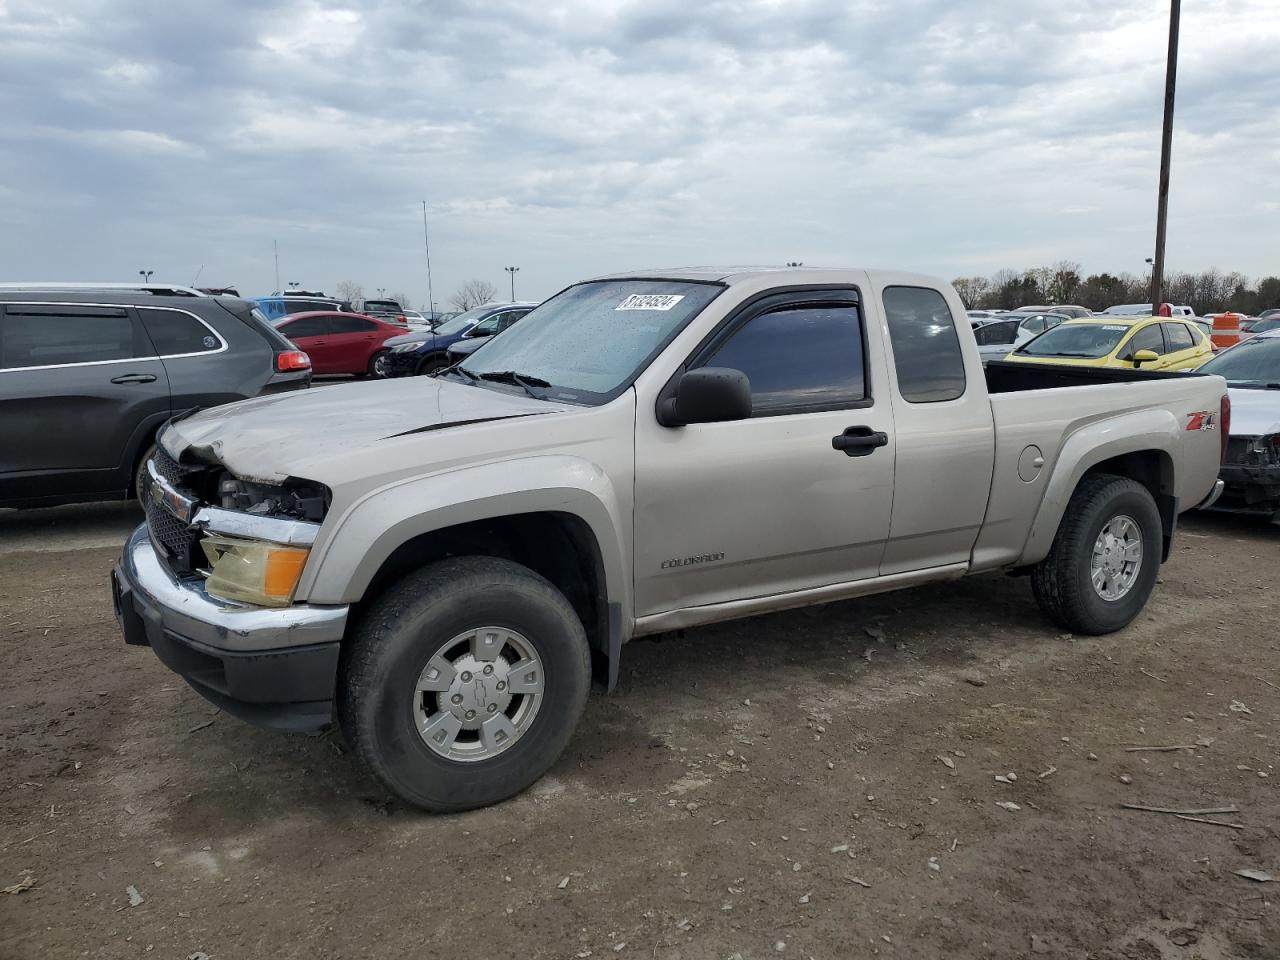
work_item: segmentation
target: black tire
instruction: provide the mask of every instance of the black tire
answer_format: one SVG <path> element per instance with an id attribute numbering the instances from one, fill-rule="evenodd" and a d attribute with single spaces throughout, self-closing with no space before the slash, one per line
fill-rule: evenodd
<path id="1" fill-rule="evenodd" d="M 131 493 L 132 497 L 141 501 L 145 487 L 145 480 L 147 476 L 146 467 L 147 461 L 154 455 L 156 448 L 154 444 L 148 444 L 142 453 L 135 467 L 132 479 L 133 487 Z"/>
<path id="2" fill-rule="evenodd" d="M 1143 609 L 1155 585 L 1161 560 L 1163 531 L 1158 509 L 1148 488 L 1130 479 L 1107 474 L 1094 474 L 1082 480 L 1069 503 L 1048 556 L 1032 570 L 1033 592 L 1043 612 L 1054 622 L 1076 633 L 1098 635 L 1114 632 L 1128 625 Z M 1136 579 L 1127 593 L 1115 600 L 1107 600 L 1093 587 L 1090 563 L 1095 543 L 1109 520 L 1122 515 L 1134 519 L 1140 531 L 1142 554 Z"/>
<path id="3" fill-rule="evenodd" d="M 338 677 L 337 716 L 346 739 L 373 776 L 407 804 L 432 812 L 460 811 L 490 805 L 518 794 L 540 778 L 565 749 L 583 712 L 590 687 L 590 655 L 583 625 L 562 593 L 538 574 L 513 562 L 489 557 L 459 557 L 440 561 L 405 577 L 377 599 L 355 630 L 344 653 Z M 414 721 L 414 689 L 419 675 L 440 645 L 468 630 L 487 625 L 507 627 L 520 633 L 533 645 L 543 666 L 544 698 L 525 732 L 506 749 L 487 759 L 459 762 L 432 751 L 420 736 Z"/>
<path id="4" fill-rule="evenodd" d="M 417 370 L 418 375 L 430 376 L 449 365 L 448 359 L 440 355 L 435 355 L 422 360 L 419 364 Z"/>
<path id="5" fill-rule="evenodd" d="M 378 350 L 370 359 L 367 372 L 368 376 L 379 379 L 384 379 L 389 377 L 385 365 L 389 350 Z"/>

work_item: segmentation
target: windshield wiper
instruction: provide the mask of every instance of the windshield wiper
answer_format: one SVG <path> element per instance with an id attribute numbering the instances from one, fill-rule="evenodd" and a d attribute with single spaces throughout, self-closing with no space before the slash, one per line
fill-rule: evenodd
<path id="1" fill-rule="evenodd" d="M 460 374 L 470 382 L 477 382 L 479 378 L 473 373 L 467 370 L 458 363 L 456 363 L 443 372 Z"/>
<path id="2" fill-rule="evenodd" d="M 520 386 L 530 396 L 536 399 L 545 399 L 545 395 L 534 388 L 550 388 L 553 384 L 538 377 L 523 375 L 513 371 L 491 371 L 472 375 L 479 379 L 500 382 L 510 383 Z"/>

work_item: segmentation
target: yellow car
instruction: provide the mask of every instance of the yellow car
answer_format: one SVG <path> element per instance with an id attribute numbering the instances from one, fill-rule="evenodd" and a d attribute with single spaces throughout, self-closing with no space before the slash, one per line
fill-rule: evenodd
<path id="1" fill-rule="evenodd" d="M 1091 317 L 1066 321 L 1017 347 L 1005 359 L 1013 362 L 1170 371 L 1195 369 L 1213 356 L 1211 340 L 1196 325 L 1177 318 L 1143 317 Z"/>

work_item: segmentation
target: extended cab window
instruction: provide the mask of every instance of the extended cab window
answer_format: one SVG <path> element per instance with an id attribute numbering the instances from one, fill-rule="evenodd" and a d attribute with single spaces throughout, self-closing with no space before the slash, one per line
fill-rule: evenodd
<path id="1" fill-rule="evenodd" d="M 702 365 L 738 369 L 747 375 L 751 385 L 754 416 L 831 409 L 851 405 L 866 398 L 862 327 L 859 309 L 854 303 L 799 303 L 776 306 L 742 324 Z"/>
<path id="2" fill-rule="evenodd" d="M 141 307 L 138 312 L 158 354 L 165 356 L 188 354 L 217 350 L 222 344 L 218 337 L 195 317 L 180 311 Z"/>
<path id="3" fill-rule="evenodd" d="M 931 288 L 898 286 L 884 289 L 883 300 L 900 392 L 904 399 L 917 403 L 937 402 L 956 399 L 964 394 L 966 383 L 963 356 L 952 315 L 942 294 Z"/>
<path id="4" fill-rule="evenodd" d="M 139 342 L 134 326 L 125 309 L 112 307 L 92 308 L 10 304 L 0 319 L 0 368 L 8 369 L 110 361 L 153 356 L 154 352 Z"/>

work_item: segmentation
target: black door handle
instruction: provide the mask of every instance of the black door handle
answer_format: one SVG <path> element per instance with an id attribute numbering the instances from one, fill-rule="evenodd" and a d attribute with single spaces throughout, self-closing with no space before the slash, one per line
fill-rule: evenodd
<path id="1" fill-rule="evenodd" d="M 156 381 L 156 376 L 148 374 L 140 374 L 134 373 L 132 374 L 127 374 L 111 379 L 110 383 L 117 384 L 140 383 L 150 383 Z"/>
<path id="2" fill-rule="evenodd" d="M 832 449 L 842 451 L 848 456 L 852 457 L 869 455 L 877 448 L 887 445 L 888 437 L 884 431 L 874 431 L 868 426 L 854 426 L 846 429 L 842 434 L 832 438 Z"/>

